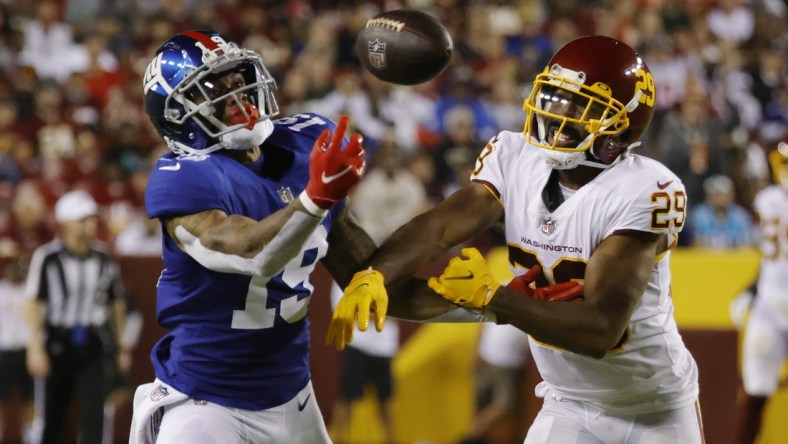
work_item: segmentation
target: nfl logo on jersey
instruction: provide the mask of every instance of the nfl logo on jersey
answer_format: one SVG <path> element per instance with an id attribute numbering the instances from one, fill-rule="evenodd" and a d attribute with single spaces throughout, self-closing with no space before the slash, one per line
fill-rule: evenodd
<path id="1" fill-rule="evenodd" d="M 150 394 L 150 397 L 152 401 L 158 401 L 169 395 L 168 390 L 167 388 L 161 385 L 160 385 L 153 389 Z"/>
<path id="2" fill-rule="evenodd" d="M 292 191 L 290 187 L 286 187 L 284 186 L 277 190 L 277 192 L 282 202 L 286 204 L 292 201 L 294 198 Z"/>
<path id="3" fill-rule="evenodd" d="M 542 225 L 542 229 L 541 227 L 542 232 L 549 235 L 555 232 L 555 221 L 548 217 L 548 218 L 544 219 Z"/>

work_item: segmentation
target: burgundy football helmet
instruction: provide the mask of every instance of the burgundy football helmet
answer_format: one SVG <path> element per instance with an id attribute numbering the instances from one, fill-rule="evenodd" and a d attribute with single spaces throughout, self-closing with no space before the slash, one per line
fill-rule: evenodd
<path id="1" fill-rule="evenodd" d="M 655 103 L 655 87 L 652 74 L 642 58 L 629 46 L 613 38 L 602 36 L 585 36 L 569 42 L 556 52 L 543 72 L 536 77 L 531 93 L 524 103 L 523 109 L 527 112 L 524 133 L 529 142 L 540 147 L 548 163 L 555 169 L 571 169 L 581 164 L 603 168 L 610 166 L 625 152 L 640 144 L 639 140 L 651 120 Z"/>

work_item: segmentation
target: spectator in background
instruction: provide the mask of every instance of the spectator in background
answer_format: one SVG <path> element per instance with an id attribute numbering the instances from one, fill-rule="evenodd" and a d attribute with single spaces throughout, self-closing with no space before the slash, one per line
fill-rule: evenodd
<path id="1" fill-rule="evenodd" d="M 120 256 L 150 256 L 157 257 L 162 255 L 162 232 L 160 222 L 156 219 L 148 219 L 144 213 L 133 208 L 126 202 L 119 202 L 111 205 L 109 218 L 111 227 L 116 226 L 115 247 L 115 253 Z"/>
<path id="2" fill-rule="evenodd" d="M 408 158 L 406 164 L 407 171 L 415 177 L 420 183 L 424 187 L 427 197 L 430 202 L 438 201 L 443 198 L 439 190 L 436 191 L 430 187 L 436 183 L 436 168 L 429 153 L 420 150 L 411 154 Z"/>
<path id="3" fill-rule="evenodd" d="M 65 102 L 61 88 L 56 82 L 49 80 L 40 83 L 34 94 L 34 107 L 33 114 L 24 119 L 20 119 L 17 128 L 21 136 L 32 142 L 37 149 L 37 153 L 46 161 L 67 157 L 71 157 L 75 154 L 76 146 L 75 128 L 64 106 Z"/>
<path id="4" fill-rule="evenodd" d="M 668 115 L 660 131 L 658 153 L 656 157 L 681 179 L 686 189 L 688 201 L 690 205 L 704 200 L 703 181 L 710 176 L 725 173 L 726 159 L 721 140 L 723 129 L 721 121 L 712 114 L 707 98 L 704 94 L 696 93 L 684 97 L 678 110 L 672 110 Z"/>
<path id="5" fill-rule="evenodd" d="M 764 116 L 769 115 L 769 105 L 777 97 L 780 89 L 785 87 L 788 81 L 788 37 L 784 35 L 780 38 L 776 38 L 760 49 L 757 56 L 753 59 L 754 63 L 750 64 L 747 70 L 751 78 L 748 84 L 751 93 L 761 105 Z"/>
<path id="6" fill-rule="evenodd" d="M 145 158 L 129 156 L 124 161 L 129 171 L 128 186 L 129 193 L 127 199 L 115 202 L 109 207 L 108 222 L 110 233 L 114 237 L 115 253 L 121 256 L 160 256 L 162 252 L 162 231 L 160 223 L 157 219 L 149 219 L 145 213 L 144 200 L 144 195 L 148 182 L 148 177 L 152 167 L 152 162 Z"/>
<path id="7" fill-rule="evenodd" d="M 19 137 L 15 131 L 15 127 L 18 117 L 18 106 L 12 97 L 2 96 L 0 99 L 0 181 L 7 181 L 17 183 L 22 180 L 22 172 L 14 157 L 14 150 L 19 141 Z"/>
<path id="8" fill-rule="evenodd" d="M 760 138 L 766 143 L 784 141 L 788 140 L 788 80 L 779 90 L 775 91 L 774 97 L 767 105 L 763 121 L 760 128 Z"/>
<path id="9" fill-rule="evenodd" d="M 438 137 L 435 131 L 437 115 L 436 110 L 435 80 L 412 86 L 393 86 L 387 96 L 382 99 L 380 105 L 382 118 L 390 122 L 394 122 L 394 129 L 398 145 L 403 153 L 410 156 L 420 151 L 423 146 L 434 142 Z"/>
<path id="10" fill-rule="evenodd" d="M 480 97 L 481 87 L 474 77 L 474 73 L 467 67 L 456 67 L 447 75 L 449 76 L 445 90 L 437 100 L 435 110 L 438 127 L 437 129 L 440 134 L 447 135 L 451 132 L 451 116 L 454 110 L 460 108 L 469 110 L 473 116 L 472 123 L 472 139 L 476 143 L 490 139 L 496 132 L 496 122 Z"/>
<path id="11" fill-rule="evenodd" d="M 132 6 L 133 2 L 123 0 L 119 1 L 85 0 L 70 0 L 64 3 L 63 12 L 66 21 L 74 27 L 75 33 L 79 34 L 91 29 L 104 16 L 111 16 L 129 13 Z"/>
<path id="12" fill-rule="evenodd" d="M 538 68 L 545 65 L 552 52 L 551 42 L 543 32 L 544 26 L 549 17 L 546 0 L 521 0 L 512 4 L 501 2 L 490 8 L 490 19 L 496 30 L 506 36 L 507 52 L 520 59 L 518 73 L 523 81 L 530 81 L 537 73 Z"/>
<path id="13" fill-rule="evenodd" d="M 18 68 L 18 61 L 17 59 L 21 44 L 21 34 L 18 29 L 18 26 L 13 26 L 11 22 L 15 23 L 18 20 L 14 13 L 10 4 L 3 2 L 0 6 L 0 72 L 5 78 L 5 75 L 12 76 Z M 6 85 L 3 89 L 8 88 Z"/>
<path id="14" fill-rule="evenodd" d="M 402 154 L 394 139 L 393 131 L 389 129 L 374 155 L 374 163 L 353 193 L 351 201 L 351 210 L 359 222 L 375 243 L 380 243 L 397 228 L 425 209 L 427 204 L 425 191 L 421 183 L 407 170 L 403 168 L 403 159 Z"/>
<path id="15" fill-rule="evenodd" d="M 724 175 L 714 175 L 704 181 L 705 201 L 693 209 L 690 206 L 689 226 L 694 245 L 712 249 L 729 249 L 753 246 L 754 242 L 753 220 L 749 212 L 743 207 L 735 202 L 735 192 L 733 180 Z"/>
<path id="16" fill-rule="evenodd" d="M 473 112 L 470 108 L 459 104 L 446 111 L 444 118 L 445 134 L 435 146 L 430 149 L 436 172 L 435 180 L 430 189 L 430 193 L 441 197 L 445 197 L 457 188 L 456 167 L 469 160 L 472 165 L 479 152 L 478 141 L 474 139 L 475 125 L 475 117 Z"/>
<path id="17" fill-rule="evenodd" d="M 7 442 L 3 439 L 14 435 L 3 428 L 7 423 L 7 414 L 10 400 L 14 394 L 18 395 L 22 403 L 22 408 L 18 415 L 21 420 L 17 434 L 25 438 L 24 442 L 29 442 L 34 409 L 32 401 L 33 387 L 33 382 L 26 366 L 26 350 L 29 338 L 29 330 L 22 316 L 25 299 L 24 292 L 27 264 L 24 258 L 18 257 L 13 257 L 6 267 L 4 274 L 0 282 L 0 442 Z"/>
<path id="18" fill-rule="evenodd" d="M 58 2 L 50 0 L 36 2 L 36 16 L 33 20 L 27 21 L 23 27 L 23 47 L 19 57 L 19 64 L 32 67 L 40 79 L 52 79 L 58 82 L 63 82 L 76 70 L 79 57 L 77 47 L 74 41 L 71 25 L 61 20 Z"/>
<path id="19" fill-rule="evenodd" d="M 719 0 L 715 6 L 710 10 L 707 16 L 707 22 L 710 30 L 716 37 L 727 44 L 741 44 L 747 41 L 752 37 L 754 30 L 754 16 L 749 6 L 745 5 L 743 0 Z"/>
<path id="20" fill-rule="evenodd" d="M 290 69 L 283 75 L 283 79 L 280 83 L 280 104 L 281 110 L 284 115 L 296 114 L 306 108 L 309 95 L 310 84 L 309 83 L 309 75 L 302 69 Z"/>
<path id="21" fill-rule="evenodd" d="M 348 114 L 359 130 L 365 137 L 365 144 L 375 147 L 380 140 L 386 128 L 384 122 L 380 119 L 367 91 L 368 89 L 363 87 L 359 73 L 351 65 L 336 69 L 333 75 L 334 90 L 324 97 L 310 102 L 307 107 L 314 112 L 336 120 L 343 114 Z"/>
<path id="22" fill-rule="evenodd" d="M 66 441 L 65 427 L 70 405 L 76 391 L 80 406 L 79 418 L 81 442 L 86 444 L 101 443 L 104 421 L 104 402 L 111 385 L 112 360 L 117 359 L 117 367 L 120 372 L 128 372 L 131 361 L 131 348 L 122 342 L 127 310 L 125 291 L 117 264 L 96 240 L 98 205 L 86 191 L 78 190 L 64 194 L 56 203 L 55 218 L 61 229 L 59 238 L 38 248 L 33 256 L 27 281 L 25 315 L 31 333 L 27 358 L 28 369 L 33 376 L 44 378 L 44 390 L 36 393 L 36 402 L 43 407 L 43 444 Z"/>
<path id="23" fill-rule="evenodd" d="M 662 128 L 665 123 L 666 118 L 682 106 L 682 100 L 690 94 L 703 89 L 702 80 L 702 67 L 697 59 L 688 56 L 684 57 L 678 57 L 676 46 L 672 37 L 664 34 L 660 34 L 643 44 L 643 51 L 644 57 L 648 62 L 653 75 L 656 90 L 655 113 L 652 125 L 647 132 L 647 137 L 643 144 L 644 154 L 660 159 L 658 140 L 663 133 Z"/>
<path id="24" fill-rule="evenodd" d="M 446 160 L 451 170 L 450 178 L 444 183 L 443 192 L 444 199 L 449 196 L 459 189 L 471 183 L 470 178 L 476 164 L 477 157 L 479 153 L 473 150 L 463 147 L 463 149 L 456 149 L 448 151 Z"/>
<path id="25" fill-rule="evenodd" d="M 25 181 L 16 187 L 11 205 L 9 222 L 5 229 L 0 231 L 0 239 L 12 244 L 15 251 L 22 255 L 30 255 L 40 245 L 51 240 L 54 234 L 48 215 L 49 208 L 43 194 L 36 185 L 29 181 Z"/>
<path id="26" fill-rule="evenodd" d="M 711 91 L 711 103 L 725 127 L 730 129 L 729 133 L 733 139 L 737 128 L 748 131 L 756 129 L 763 117 L 762 108 L 758 101 L 750 92 L 749 87 L 752 81 L 744 69 L 744 59 L 742 51 L 734 47 L 723 47 L 720 55 L 720 59 L 711 75 L 715 77 L 715 91 Z"/>
<path id="27" fill-rule="evenodd" d="M 518 86 L 510 72 L 501 68 L 497 73 L 497 78 L 492 84 L 488 100 L 486 102 L 489 109 L 498 126 L 502 129 L 515 131 L 521 128 L 522 124 L 522 102 L 524 98 L 518 89 Z"/>

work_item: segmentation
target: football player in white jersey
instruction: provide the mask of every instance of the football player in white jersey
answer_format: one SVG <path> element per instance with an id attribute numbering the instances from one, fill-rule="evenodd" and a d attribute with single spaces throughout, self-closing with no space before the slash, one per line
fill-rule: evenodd
<path id="1" fill-rule="evenodd" d="M 737 443 L 753 443 L 759 431 L 763 410 L 767 400 L 778 389 L 782 364 L 788 355 L 788 143 L 782 142 L 770 154 L 769 158 L 776 184 L 765 187 L 754 198 L 754 208 L 759 218 L 761 261 L 760 270 L 750 314 L 746 324 L 742 357 L 742 375 L 744 390 L 747 396 L 740 408 Z"/>
<path id="2" fill-rule="evenodd" d="M 654 160 L 630 153 L 649 124 L 655 104 L 655 82 L 644 60 L 626 44 L 601 35 L 576 39 L 559 49 L 535 81 L 533 90 L 523 107 L 527 113 L 524 133 L 503 131 L 489 142 L 479 157 L 470 184 L 396 231 L 373 256 L 370 269 L 356 274 L 332 318 L 327 341 L 341 348 L 351 336 L 356 314 L 363 322 L 374 298 L 383 299 L 387 286 L 415 273 L 454 245 L 470 240 L 504 217 L 509 260 L 521 291 L 499 286 L 478 250 L 463 249 L 464 258 L 454 258 L 440 277 L 430 279 L 430 287 L 445 299 L 529 333 L 532 354 L 544 381 L 537 386 L 537 395 L 544 398 L 543 406 L 524 443 L 700 443 L 704 441 L 699 406 L 697 365 L 682 340 L 672 314 L 669 257 L 684 223 L 687 204 L 684 187 L 677 176 Z"/>

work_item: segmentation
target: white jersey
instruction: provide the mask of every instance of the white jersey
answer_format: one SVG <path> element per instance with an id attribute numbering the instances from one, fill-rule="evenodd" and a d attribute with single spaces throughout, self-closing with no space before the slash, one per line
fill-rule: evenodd
<path id="1" fill-rule="evenodd" d="M 755 309 L 761 309 L 766 313 L 783 328 L 788 327 L 788 192 L 778 185 L 771 185 L 760 191 L 755 197 L 754 206 L 760 221 L 760 249 L 762 254 L 760 270 L 758 281 L 758 295 L 755 300 Z"/>
<path id="2" fill-rule="evenodd" d="M 610 235 L 626 230 L 667 234 L 670 242 L 674 242 L 684 223 L 686 196 L 682 182 L 662 164 L 642 156 L 628 155 L 571 195 L 553 212 L 547 210 L 542 194 L 552 170 L 541 157 L 538 148 L 527 143 L 520 133 L 502 132 L 491 140 L 478 159 L 472 180 L 485 184 L 498 196 L 505 209 L 505 225 L 510 265 L 518 276 L 538 263 L 545 272 L 537 281 L 537 287 L 572 280 L 583 281 L 586 266 L 596 247 Z M 555 395 L 595 404 L 610 411 L 646 412 L 674 408 L 693 403 L 698 395 L 697 367 L 680 336 L 674 319 L 670 288 L 669 251 L 656 259 L 646 290 L 632 316 L 625 334 L 619 344 L 602 359 L 596 359 L 556 348 L 531 339 L 531 351 L 543 379 Z"/>

